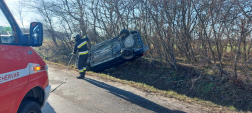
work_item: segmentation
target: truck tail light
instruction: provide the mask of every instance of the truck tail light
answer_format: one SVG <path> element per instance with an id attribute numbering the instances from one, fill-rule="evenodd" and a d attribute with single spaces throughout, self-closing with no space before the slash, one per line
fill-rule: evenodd
<path id="1" fill-rule="evenodd" d="M 35 66 L 34 69 L 34 71 L 38 71 L 42 69 L 41 68 L 40 66 Z"/>

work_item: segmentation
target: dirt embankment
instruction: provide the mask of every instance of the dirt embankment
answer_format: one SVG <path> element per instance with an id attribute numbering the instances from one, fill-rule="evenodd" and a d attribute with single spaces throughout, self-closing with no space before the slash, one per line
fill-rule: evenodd
<path id="1" fill-rule="evenodd" d="M 181 60 L 178 64 L 178 71 L 168 67 L 167 65 L 161 62 L 155 60 L 151 60 L 140 58 L 133 62 L 130 62 L 114 68 L 106 70 L 105 73 L 109 75 L 120 79 L 125 80 L 143 83 L 158 89 L 168 91 L 174 91 L 181 95 L 185 95 L 192 98 L 198 98 L 203 100 L 210 101 L 218 105 L 226 106 L 232 110 L 245 111 L 252 111 L 252 91 L 248 87 L 250 86 L 242 86 L 237 82 L 226 79 L 225 76 L 221 76 L 219 72 L 206 63 L 192 64 L 187 63 Z"/>

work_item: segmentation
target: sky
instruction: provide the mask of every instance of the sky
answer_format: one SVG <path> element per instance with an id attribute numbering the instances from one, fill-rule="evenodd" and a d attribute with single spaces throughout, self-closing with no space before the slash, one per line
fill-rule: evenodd
<path id="1" fill-rule="evenodd" d="M 22 11 L 23 9 L 22 13 L 24 20 L 23 19 L 24 26 L 25 28 L 29 28 L 31 22 L 34 22 L 39 19 L 39 15 L 34 13 L 30 11 L 31 10 L 25 7 L 22 7 Z M 17 12 L 19 6 L 22 6 L 19 3 L 20 0 L 4 0 L 10 10 L 16 21 L 19 25 L 21 27 L 23 27 L 21 23 L 19 14 Z"/>
<path id="2" fill-rule="evenodd" d="M 0 12 L 0 16 L 1 20 L 0 26 L 9 26 L 9 24 L 7 20 L 2 12 Z"/>

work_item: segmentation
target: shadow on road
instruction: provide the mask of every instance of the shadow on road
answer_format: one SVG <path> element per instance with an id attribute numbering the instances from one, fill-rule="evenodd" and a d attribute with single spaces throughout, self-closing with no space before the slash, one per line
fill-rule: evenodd
<path id="1" fill-rule="evenodd" d="M 147 109 L 155 112 L 164 113 L 184 113 L 186 112 L 179 111 L 175 111 L 168 109 L 153 102 L 142 97 L 128 91 L 123 90 L 109 85 L 92 79 L 86 78 L 85 80 L 90 83 L 99 87 L 107 90 L 110 91 L 111 94 L 115 94 L 114 95 L 126 100 L 132 103 Z"/>
<path id="2" fill-rule="evenodd" d="M 55 109 L 47 102 L 43 109 L 42 108 L 42 113 L 57 113 L 53 110 Z"/>

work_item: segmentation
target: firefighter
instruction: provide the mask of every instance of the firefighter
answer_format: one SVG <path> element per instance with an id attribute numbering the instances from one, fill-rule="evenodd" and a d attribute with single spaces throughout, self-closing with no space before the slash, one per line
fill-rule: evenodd
<path id="1" fill-rule="evenodd" d="M 74 49 L 72 54 L 76 54 L 78 50 L 78 56 L 79 54 L 78 61 L 78 68 L 80 75 L 80 76 L 76 78 L 80 79 L 84 79 L 85 78 L 86 66 L 87 61 L 88 57 L 88 51 L 91 46 L 91 44 L 88 37 L 86 35 L 82 36 L 81 35 L 77 33 L 73 33 L 71 37 L 71 41 L 72 40 L 76 42 L 74 48 Z"/>

